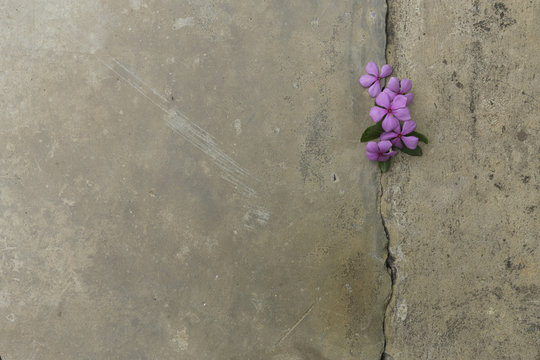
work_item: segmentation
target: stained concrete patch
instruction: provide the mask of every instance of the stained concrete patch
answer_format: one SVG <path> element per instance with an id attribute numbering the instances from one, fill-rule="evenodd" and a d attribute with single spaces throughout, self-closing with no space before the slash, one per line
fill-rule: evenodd
<path id="1" fill-rule="evenodd" d="M 374 359 L 380 358 L 384 340 L 382 329 L 385 301 L 391 289 L 385 266 L 385 236 L 376 207 L 379 174 L 365 159 L 359 140 L 370 102 L 356 83 L 366 61 L 384 59 L 384 1 L 301 2 L 277 1 L 127 1 L 73 2 L 53 0 L 45 2 L 7 1 L 0 5 L 2 22 L 1 88 L 2 118 L 0 162 L 0 269 L 0 356 L 4 359 Z"/>
<path id="2" fill-rule="evenodd" d="M 540 86 L 538 55 L 540 51 L 538 15 L 540 11 L 538 2 L 508 1 L 477 1 L 437 2 L 409 0 L 390 2 L 388 60 L 395 66 L 397 73 L 412 80 L 415 99 L 411 111 L 420 131 L 425 132 L 431 141 L 421 158 L 400 157 L 393 165 L 391 172 L 383 177 L 383 212 L 388 231 L 397 277 L 386 323 L 388 338 L 387 352 L 395 359 L 538 359 L 540 355 L 539 339 L 540 287 L 538 236 L 540 229 L 538 216 L 540 168 L 538 153 Z"/>

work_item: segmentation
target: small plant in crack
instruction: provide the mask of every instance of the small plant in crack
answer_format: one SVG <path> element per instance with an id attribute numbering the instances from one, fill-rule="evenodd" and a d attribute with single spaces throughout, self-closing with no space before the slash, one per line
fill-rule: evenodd
<path id="1" fill-rule="evenodd" d="M 399 151 L 412 156 L 422 156 L 422 149 L 418 144 L 419 140 L 427 144 L 428 140 L 426 136 L 416 131 L 416 122 L 411 119 L 409 107 L 415 96 L 411 93 L 412 83 L 409 79 L 399 79 L 395 77 L 391 77 L 386 84 L 386 88 L 381 88 L 381 81 L 391 75 L 393 71 L 392 67 L 387 64 L 383 65 L 380 70 L 377 64 L 373 62 L 369 62 L 366 67 L 367 75 L 362 75 L 359 80 L 361 86 L 368 89 L 369 96 L 375 99 L 375 105 L 369 110 L 369 115 L 376 124 L 367 128 L 361 136 L 361 142 L 368 142 L 366 149 L 366 155 L 369 160 L 378 162 L 380 170 L 384 173 L 389 170 L 391 158 L 395 156 Z M 379 142 L 371 141 L 379 138 Z"/>

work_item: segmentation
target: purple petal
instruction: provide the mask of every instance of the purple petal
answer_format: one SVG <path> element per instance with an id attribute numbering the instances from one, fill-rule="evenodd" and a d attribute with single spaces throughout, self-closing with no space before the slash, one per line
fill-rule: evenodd
<path id="1" fill-rule="evenodd" d="M 375 106 L 371 108 L 369 113 L 374 122 L 379 122 L 385 115 L 387 113 L 386 110 L 376 106 Z"/>
<path id="2" fill-rule="evenodd" d="M 391 140 L 392 144 L 397 147 L 401 149 L 402 147 L 402 143 L 400 139 L 398 138 L 393 138 L 395 139 Z"/>
<path id="3" fill-rule="evenodd" d="M 391 74 L 393 70 L 391 66 L 387 64 L 384 64 L 381 69 L 380 78 L 383 78 L 388 76 L 391 75 Z"/>
<path id="4" fill-rule="evenodd" d="M 387 94 L 392 102 L 393 98 L 394 99 L 397 94 L 397 93 L 394 92 L 387 87 L 387 88 L 385 88 L 382 92 Z"/>
<path id="5" fill-rule="evenodd" d="M 393 132 L 385 132 L 380 136 L 380 140 L 390 140 L 396 138 L 397 134 Z"/>
<path id="6" fill-rule="evenodd" d="M 373 98 L 375 98 L 381 93 L 380 82 L 379 80 L 376 80 L 371 86 L 368 90 L 369 95 Z"/>
<path id="7" fill-rule="evenodd" d="M 399 84 L 399 80 L 397 77 L 393 77 L 389 79 L 385 90 L 390 90 L 394 93 L 399 93 L 400 91 Z"/>
<path id="8" fill-rule="evenodd" d="M 417 124 L 413 121 L 405 121 L 403 124 L 403 125 L 401 133 L 402 135 L 406 135 L 410 133 L 416 129 Z"/>
<path id="9" fill-rule="evenodd" d="M 387 160 L 391 157 L 386 155 L 382 155 L 378 157 L 378 161 L 381 162 L 387 161 Z"/>
<path id="10" fill-rule="evenodd" d="M 413 101 L 414 95 L 411 93 L 410 93 L 403 95 L 407 98 L 407 102 L 406 104 L 407 106 L 411 104 L 410 103 Z"/>
<path id="11" fill-rule="evenodd" d="M 377 76 L 379 75 L 379 71 L 378 66 L 377 64 L 373 62 L 369 62 L 365 68 L 367 73 L 372 75 Z"/>
<path id="12" fill-rule="evenodd" d="M 379 150 L 383 152 L 384 153 L 391 149 L 392 145 L 393 144 L 389 141 L 380 141 L 378 145 Z"/>
<path id="13" fill-rule="evenodd" d="M 386 109 L 388 109 L 390 106 L 390 102 L 391 102 L 389 97 L 386 93 L 382 92 L 376 98 L 376 104 Z"/>
<path id="14" fill-rule="evenodd" d="M 388 114 L 383 121 L 382 124 L 383 129 L 388 132 L 389 131 L 391 131 L 397 128 L 399 128 L 399 122 L 392 114 Z"/>
<path id="15" fill-rule="evenodd" d="M 371 75 L 362 75 L 359 80 L 360 83 L 362 87 L 366 88 L 369 87 L 376 81 L 376 77 L 375 77 Z"/>
<path id="16" fill-rule="evenodd" d="M 393 110 L 395 109 L 404 108 L 406 105 L 407 98 L 405 96 L 401 95 L 396 95 L 392 102 L 392 106 L 391 106 Z"/>
<path id="17" fill-rule="evenodd" d="M 369 160 L 373 161 L 377 161 L 379 157 L 378 153 L 368 152 L 366 152 L 366 155 Z"/>
<path id="18" fill-rule="evenodd" d="M 391 151 L 386 154 L 387 155 L 390 157 L 391 157 L 397 154 L 397 152 L 395 151 Z"/>
<path id="19" fill-rule="evenodd" d="M 376 142 L 370 141 L 366 146 L 366 151 L 369 152 L 374 153 L 378 153 L 379 149 L 379 148 Z"/>
<path id="20" fill-rule="evenodd" d="M 406 107 L 395 110 L 393 110 L 392 114 L 398 119 L 404 121 L 409 121 L 411 118 L 409 109 Z"/>
<path id="21" fill-rule="evenodd" d="M 412 89 L 412 82 L 408 79 L 402 79 L 401 82 L 401 93 L 404 94 L 408 92 Z"/>
<path id="22" fill-rule="evenodd" d="M 406 147 L 412 150 L 416 148 L 418 143 L 418 138 L 414 136 L 405 136 L 401 138 Z"/>

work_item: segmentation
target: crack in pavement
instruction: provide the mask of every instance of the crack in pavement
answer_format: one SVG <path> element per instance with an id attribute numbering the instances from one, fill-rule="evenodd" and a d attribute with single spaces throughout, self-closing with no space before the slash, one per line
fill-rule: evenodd
<path id="1" fill-rule="evenodd" d="M 389 310 L 389 306 L 395 293 L 395 288 L 397 273 L 395 265 L 395 258 L 392 254 L 390 248 L 390 236 L 382 211 L 382 201 L 384 190 L 382 180 L 383 176 L 382 172 L 379 181 L 379 190 L 377 200 L 377 207 L 385 235 L 386 239 L 386 247 L 387 257 L 385 263 L 385 265 L 389 273 L 391 280 L 391 290 L 385 302 L 384 306 L 383 327 L 382 325 L 384 342 L 381 356 L 381 360 L 392 360 L 393 358 L 386 352 L 388 340 L 387 333 L 386 322 Z M 389 21 L 389 10 L 390 12 L 389 0 L 385 0 L 386 5 L 385 24 L 385 63 L 388 63 L 387 49 L 388 47 Z"/>
<path id="2" fill-rule="evenodd" d="M 385 261 L 385 265 L 389 273 L 391 280 L 391 289 L 389 294 L 385 301 L 384 307 L 383 326 L 383 335 L 384 339 L 383 350 L 381 356 L 381 360 L 391 360 L 392 358 L 386 351 L 387 342 L 386 325 L 386 320 L 388 312 L 388 308 L 391 301 L 395 292 L 394 288 L 395 288 L 397 273 L 395 265 L 394 266 L 395 259 L 390 250 L 390 238 L 388 229 L 387 229 L 384 217 L 382 213 L 382 205 L 383 189 L 382 178 L 383 174 L 381 173 L 379 180 L 379 190 L 377 200 L 377 209 L 381 219 L 381 223 L 385 234 L 386 240 L 386 247 L 387 256 Z"/>

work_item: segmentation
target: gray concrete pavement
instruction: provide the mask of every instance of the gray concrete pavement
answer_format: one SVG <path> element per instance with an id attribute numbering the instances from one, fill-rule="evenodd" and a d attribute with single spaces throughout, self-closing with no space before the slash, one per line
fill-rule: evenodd
<path id="1" fill-rule="evenodd" d="M 539 151 L 540 61 L 539 25 L 540 9 L 538 1 L 457 1 L 453 2 L 408 0 L 390 2 L 388 59 L 400 75 L 411 79 L 416 97 L 411 110 L 420 130 L 426 133 L 431 140 L 422 158 L 406 159 L 402 157 L 394 163 L 392 172 L 383 176 L 383 194 L 382 209 L 390 237 L 390 250 L 394 257 L 397 277 L 387 319 L 388 351 L 394 359 L 539 359 L 540 304 L 539 243 Z"/>
<path id="2" fill-rule="evenodd" d="M 371 102 L 356 82 L 368 60 L 383 61 L 385 45 L 384 1 L 159 1 L 137 0 L 88 2 L 0 0 L 1 47 L 0 212 L 0 356 L 5 360 L 44 359 L 378 359 L 383 348 L 383 315 L 391 283 L 384 264 L 386 239 L 376 207 L 379 173 L 366 159 L 358 136 L 369 121 L 366 110 Z"/>
<path id="3" fill-rule="evenodd" d="M 387 27 L 385 1 L 104 0 L 95 2 L 0 0 L 1 95 L 0 168 L 0 353 L 3 360 L 36 359 L 252 359 L 292 360 L 379 359 L 386 343 L 387 359 L 538 359 L 539 304 L 538 239 L 539 168 L 538 118 L 540 5 L 532 1 L 390 1 Z M 383 62 L 385 56 L 398 75 L 412 79 L 415 99 L 410 112 L 431 141 L 421 158 L 396 157 L 390 172 L 382 176 L 366 159 L 358 136 L 370 122 L 367 112 L 372 103 L 357 81 L 367 61 Z M 385 266 L 385 221 L 396 277 L 393 286 Z"/>

